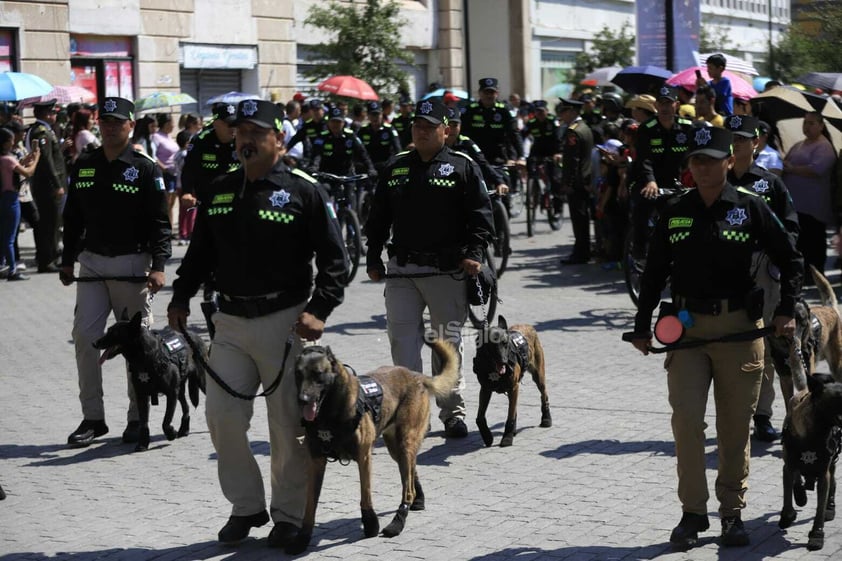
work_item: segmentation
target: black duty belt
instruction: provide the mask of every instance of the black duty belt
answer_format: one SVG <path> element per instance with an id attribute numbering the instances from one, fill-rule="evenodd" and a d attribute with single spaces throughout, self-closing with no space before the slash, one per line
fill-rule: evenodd
<path id="1" fill-rule="evenodd" d="M 278 293 L 264 296 L 254 297 L 236 297 L 227 295 L 220 293 L 218 300 L 219 311 L 223 313 L 240 317 L 253 318 L 264 316 L 295 305 L 297 300 L 292 294 Z"/>
<path id="2" fill-rule="evenodd" d="M 407 263 L 411 263 L 420 266 L 427 266 L 438 267 L 440 262 L 439 253 L 435 252 L 425 252 L 401 249 L 390 246 L 386 248 L 389 257 L 396 257 L 398 265 L 402 266 Z"/>
<path id="3" fill-rule="evenodd" d="M 98 244 L 85 242 L 84 249 L 96 254 L 108 257 L 115 257 L 125 255 L 139 254 L 147 251 L 147 249 L 138 245 L 130 246 L 114 246 L 106 244 Z"/>
<path id="4" fill-rule="evenodd" d="M 702 299 L 686 297 L 676 295 L 673 299 L 676 306 L 680 309 L 685 309 L 692 313 L 696 313 L 706 315 L 712 315 L 716 316 L 725 313 L 746 309 L 746 296 L 740 296 L 722 299 Z"/>

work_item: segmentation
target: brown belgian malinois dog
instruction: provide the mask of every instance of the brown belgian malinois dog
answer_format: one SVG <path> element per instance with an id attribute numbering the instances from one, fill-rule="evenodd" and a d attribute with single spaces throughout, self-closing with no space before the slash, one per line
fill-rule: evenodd
<path id="1" fill-rule="evenodd" d="M 451 344 L 441 339 L 428 344 L 441 360 L 442 367 L 439 376 L 431 377 L 396 366 L 385 366 L 358 378 L 336 359 L 329 347 L 313 346 L 305 348 L 297 360 L 295 371 L 298 400 L 301 405 L 307 442 L 312 460 L 310 468 L 307 494 L 308 498 L 302 526 L 297 537 L 286 549 L 287 553 L 295 554 L 303 552 L 311 541 L 317 505 L 328 459 L 357 462 L 360 474 L 362 523 L 365 537 L 373 537 L 379 532 L 379 522 L 372 505 L 371 488 L 372 451 L 377 437 L 382 434 L 390 455 L 398 464 L 402 482 L 402 500 L 393 520 L 382 532 L 385 537 L 397 536 L 403 530 L 409 510 L 424 510 L 424 497 L 416 469 L 416 457 L 429 426 L 429 395 L 445 397 L 452 391 L 458 380 L 459 357 Z"/>
<path id="2" fill-rule="evenodd" d="M 501 447 L 511 446 L 516 432 L 517 407 L 520 385 L 526 372 L 530 373 L 541 395 L 541 427 L 550 427 L 552 423 L 546 386 L 545 361 L 543 349 L 535 329 L 531 325 L 517 324 L 509 328 L 503 316 L 498 316 L 498 326 L 489 326 L 477 335 L 477 351 L 473 368 L 481 387 L 476 421 L 485 445 L 492 446 L 493 437 L 486 420 L 486 413 L 492 392 L 505 393 L 509 399 L 508 413 L 503 436 L 500 443 Z"/>

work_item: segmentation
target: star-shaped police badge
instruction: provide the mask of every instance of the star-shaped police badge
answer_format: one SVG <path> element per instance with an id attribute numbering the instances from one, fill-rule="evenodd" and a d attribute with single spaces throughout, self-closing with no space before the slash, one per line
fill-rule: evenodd
<path id="1" fill-rule="evenodd" d="M 753 190 L 758 193 L 763 193 L 767 192 L 770 188 L 768 181 L 765 179 L 758 179 L 753 185 Z"/>
<path id="2" fill-rule="evenodd" d="M 677 134 L 675 138 L 678 143 L 681 144 L 685 144 L 687 141 L 687 137 L 685 133 L 682 132 Z"/>
<path id="3" fill-rule="evenodd" d="M 290 200 L 290 194 L 286 190 L 282 189 L 281 190 L 273 192 L 269 199 L 273 207 L 282 208 L 288 204 Z"/>
<path id="4" fill-rule="evenodd" d="M 318 430 L 318 438 L 323 441 L 326 442 L 330 442 L 332 439 L 332 432 L 328 430 Z"/>
<path id="5" fill-rule="evenodd" d="M 420 109 L 421 113 L 426 114 L 430 113 L 432 111 L 433 107 L 431 103 L 427 101 L 426 101 L 421 104 Z"/>
<path id="6" fill-rule="evenodd" d="M 730 127 L 735 130 L 736 130 L 740 128 L 742 124 L 742 120 L 740 116 L 733 116 L 730 121 Z"/>
<path id="7" fill-rule="evenodd" d="M 438 172 L 439 177 L 446 177 L 452 174 L 455 170 L 454 166 L 449 163 L 444 163 L 439 166 Z"/>
<path id="8" fill-rule="evenodd" d="M 729 210 L 726 214 L 726 220 L 731 226 L 737 225 L 741 225 L 748 218 L 744 208 L 736 208 Z"/>
<path id="9" fill-rule="evenodd" d="M 705 127 L 706 128 L 701 128 L 696 131 L 694 139 L 697 145 L 707 145 L 711 140 L 711 134 L 709 129 Z"/>
<path id="10" fill-rule="evenodd" d="M 104 104 L 104 108 L 106 113 L 112 112 L 116 109 L 117 105 L 116 101 L 113 99 L 108 99 Z"/>
<path id="11" fill-rule="evenodd" d="M 229 104 L 227 107 L 227 112 L 229 115 L 233 115 L 236 114 L 236 108 L 233 104 Z"/>
<path id="12" fill-rule="evenodd" d="M 801 462 L 809 465 L 814 464 L 817 460 L 817 456 L 816 452 L 812 451 L 804 451 L 801 455 Z"/>
<path id="13" fill-rule="evenodd" d="M 251 116 L 255 114 L 258 110 L 257 103 L 253 100 L 248 100 L 243 103 L 242 110 L 243 114 L 247 116 Z"/>
<path id="14" fill-rule="evenodd" d="M 123 174 L 125 180 L 129 182 L 134 182 L 138 179 L 139 175 L 139 171 L 136 167 L 132 166 L 132 167 L 126 169 Z"/>
<path id="15" fill-rule="evenodd" d="M 139 373 L 138 374 L 138 379 L 142 382 L 147 384 L 150 380 L 149 374 L 146 372 L 141 372 Z"/>
<path id="16" fill-rule="evenodd" d="M 493 86 L 494 82 L 495 81 L 491 78 L 488 78 L 484 80 L 484 84 L 487 86 Z"/>
<path id="17" fill-rule="evenodd" d="M 665 86 L 660 89 L 659 95 L 664 96 L 669 96 L 672 94 L 672 90 Z"/>

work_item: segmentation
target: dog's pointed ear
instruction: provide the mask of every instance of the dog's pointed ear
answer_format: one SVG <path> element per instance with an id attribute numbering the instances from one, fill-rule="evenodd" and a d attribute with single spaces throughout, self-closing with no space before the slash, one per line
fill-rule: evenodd
<path id="1" fill-rule="evenodd" d="M 128 311 L 127 308 L 124 307 L 119 319 L 121 320 L 119 321 L 129 321 Z"/>
<path id="2" fill-rule="evenodd" d="M 131 320 L 132 325 L 135 326 L 140 326 L 142 322 L 142 313 L 139 311 L 134 314 L 134 315 Z"/>
<path id="3" fill-rule="evenodd" d="M 330 363 L 332 368 L 335 368 L 337 364 L 337 360 L 332 352 L 331 348 L 327 345 L 325 348 L 325 354 L 327 358 Z"/>
<path id="4" fill-rule="evenodd" d="M 502 315 L 498 315 L 498 326 L 502 329 L 507 330 L 508 328 L 507 323 L 505 319 Z"/>

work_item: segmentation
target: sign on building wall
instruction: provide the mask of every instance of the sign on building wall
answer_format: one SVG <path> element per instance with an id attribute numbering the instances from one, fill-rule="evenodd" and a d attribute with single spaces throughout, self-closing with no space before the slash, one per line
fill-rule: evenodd
<path id="1" fill-rule="evenodd" d="M 636 5 L 637 37 L 637 51 L 638 65 L 652 65 L 676 71 L 696 65 L 694 53 L 698 52 L 700 20 L 700 9 L 699 0 L 637 0 Z M 673 56 L 668 60 L 669 53 L 668 44 L 671 40 Z M 667 17 L 671 5 L 671 19 Z"/>

